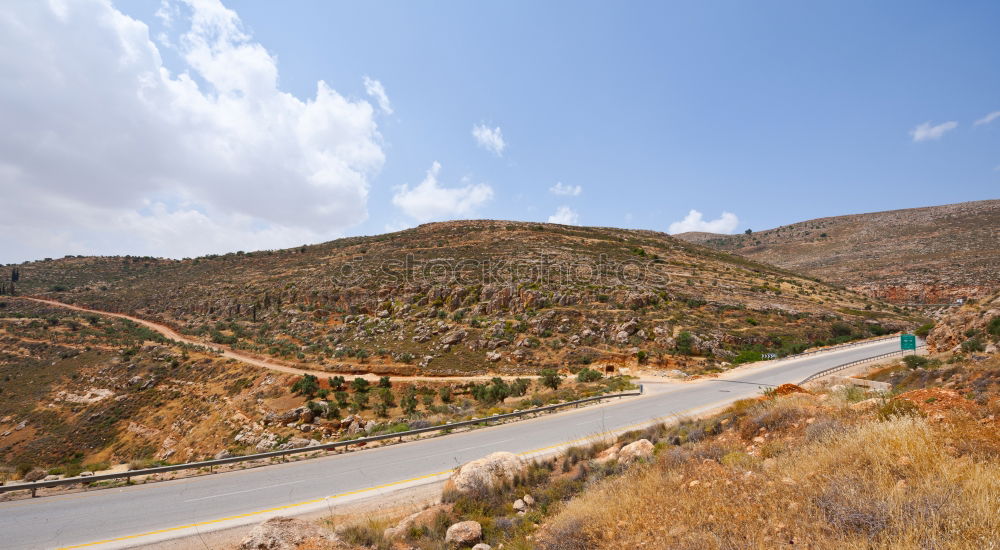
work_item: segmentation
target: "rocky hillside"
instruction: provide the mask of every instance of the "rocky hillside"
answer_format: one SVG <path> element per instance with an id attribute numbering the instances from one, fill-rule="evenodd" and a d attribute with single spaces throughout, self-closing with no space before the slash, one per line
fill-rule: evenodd
<path id="1" fill-rule="evenodd" d="M 19 264 L 16 291 L 105 310 L 125 312 L 167 324 L 182 332 L 292 364 L 338 372 L 413 374 L 531 373 L 547 367 L 576 370 L 593 363 L 605 371 L 640 365 L 699 372 L 759 358 L 762 351 L 786 354 L 812 346 L 879 334 L 915 323 L 897 307 L 778 268 L 699 246 L 656 232 L 495 221 L 465 221 L 429 224 L 393 234 L 345 239 L 292 249 L 175 260 L 131 257 L 72 257 Z"/>
<path id="2" fill-rule="evenodd" d="M 0 298 L 0 453 L 0 483 L 10 478 L 69 475 L 123 465 L 144 466 L 160 462 L 186 462 L 220 456 L 302 447 L 335 440 L 466 420 L 631 388 L 625 377 L 605 377 L 590 368 L 571 378 L 470 381 L 377 381 L 309 377 L 275 372 L 226 359 L 199 346 L 179 345 L 131 321 L 55 307 L 20 298 Z"/>
<path id="3" fill-rule="evenodd" d="M 815 219 L 749 234 L 725 235 L 706 233 L 686 233 L 676 237 L 796 271 L 891 302 L 928 304 L 951 302 L 958 298 L 988 294 L 1000 286 L 1000 199 L 939 206 Z"/>
<path id="4" fill-rule="evenodd" d="M 981 299 L 971 299 L 959 308 L 948 311 L 940 318 L 928 335 L 927 342 L 932 351 L 997 352 L 1000 344 L 1000 292 Z"/>

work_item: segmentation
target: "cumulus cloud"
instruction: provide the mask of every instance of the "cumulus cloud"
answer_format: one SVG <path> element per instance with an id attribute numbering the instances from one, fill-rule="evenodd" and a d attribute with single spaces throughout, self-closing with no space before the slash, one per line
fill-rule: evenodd
<path id="1" fill-rule="evenodd" d="M 989 124 L 998 118 L 1000 118 L 1000 111 L 995 111 L 988 114 L 982 118 L 975 121 L 974 125 L 978 126 L 979 125 Z"/>
<path id="2" fill-rule="evenodd" d="M 470 216 L 481 206 L 493 198 L 494 193 L 492 187 L 483 183 L 467 183 L 463 186 L 449 188 L 441 186 L 438 179 L 441 171 L 441 164 L 435 161 L 420 184 L 412 188 L 405 184 L 398 187 L 392 199 L 392 203 L 408 215 L 421 222 L 435 221 Z"/>
<path id="3" fill-rule="evenodd" d="M 554 186 L 550 187 L 549 191 L 554 195 L 571 196 L 579 196 L 582 192 L 582 187 L 579 185 L 574 186 L 570 185 L 566 185 L 561 182 L 557 182 Z"/>
<path id="4" fill-rule="evenodd" d="M 366 219 L 369 182 L 385 163 L 381 140 L 369 102 L 344 98 L 323 81 L 317 82 L 315 97 L 302 99 L 279 90 L 277 60 L 245 31 L 237 14 L 216 0 L 165 2 L 158 17 L 182 30 L 174 46 L 184 66 L 174 74 L 164 64 L 147 25 L 116 10 L 108 0 L 81 0 L 73 2 L 18 2 L 8 6 L 0 20 L 0 83 L 5 99 L 0 104 L 0 178 L 6 193 L 0 204 L 0 229 L 8 239 L 1 262 L 72 253 L 120 253 L 183 256 L 222 251 L 290 246 L 333 237 Z"/>
<path id="5" fill-rule="evenodd" d="M 381 110 L 386 114 L 392 114 L 393 110 L 389 99 L 382 83 L 367 76 L 364 76 L 364 83 L 367 94 L 376 100 Z"/>
<path id="6" fill-rule="evenodd" d="M 568 206 L 559 206 L 554 214 L 550 215 L 547 221 L 550 223 L 566 225 L 579 225 L 579 214 Z"/>
<path id="7" fill-rule="evenodd" d="M 719 218 L 714 220 L 705 220 L 702 213 L 696 210 L 692 209 L 683 220 L 671 223 L 668 230 L 669 233 L 674 234 L 693 231 L 730 234 L 738 227 L 739 219 L 735 214 L 727 212 L 723 212 Z"/>
<path id="8" fill-rule="evenodd" d="M 487 125 L 480 124 L 473 127 L 472 134 L 475 140 L 480 147 L 488 151 L 492 152 L 498 156 L 502 156 L 503 152 L 506 147 L 506 143 L 503 138 L 501 129 L 499 126 L 491 130 Z"/>
<path id="9" fill-rule="evenodd" d="M 910 131 L 913 141 L 917 142 L 940 139 L 944 134 L 956 128 L 959 124 L 954 121 L 949 121 L 937 125 L 933 125 L 929 122 L 922 123 Z"/>

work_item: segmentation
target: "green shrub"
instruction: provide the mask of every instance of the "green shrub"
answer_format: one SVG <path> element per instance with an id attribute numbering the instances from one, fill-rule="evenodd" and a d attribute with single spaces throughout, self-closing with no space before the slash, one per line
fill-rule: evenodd
<path id="1" fill-rule="evenodd" d="M 292 385 L 291 390 L 293 393 L 306 396 L 307 398 L 311 398 L 319 389 L 319 382 L 317 377 L 309 374 L 304 374 L 302 378 L 298 380 Z"/>
<path id="2" fill-rule="evenodd" d="M 411 390 L 406 392 L 401 400 L 401 407 L 404 413 L 408 415 L 413 414 L 416 410 L 418 402 L 415 392 Z"/>
<path id="3" fill-rule="evenodd" d="M 903 361 L 907 367 L 912 369 L 919 368 L 923 368 L 927 366 L 930 362 L 928 358 L 922 356 L 914 355 L 904 356 Z"/>
<path id="4" fill-rule="evenodd" d="M 693 335 L 687 331 L 682 331 L 677 337 L 675 343 L 675 348 L 677 352 L 686 355 L 691 355 L 693 347 Z"/>
<path id="5" fill-rule="evenodd" d="M 732 363 L 735 364 L 740 364 L 759 361 L 762 359 L 762 355 L 760 351 L 754 350 L 743 350 L 737 355 L 733 358 Z"/>
<path id="6" fill-rule="evenodd" d="M 594 382 L 601 379 L 603 376 L 600 372 L 589 368 L 583 368 L 577 375 L 577 380 L 582 383 Z"/>
<path id="7" fill-rule="evenodd" d="M 920 326 L 914 330 L 914 334 L 924 340 L 928 336 L 930 331 L 934 328 L 935 324 L 934 322 L 929 322 Z"/>
<path id="8" fill-rule="evenodd" d="M 363 393 L 369 391 L 370 384 L 365 378 L 357 377 L 351 382 L 351 386 L 354 391 L 358 393 Z"/>
<path id="9" fill-rule="evenodd" d="M 553 369 L 544 369 L 540 371 L 541 379 L 541 383 L 545 386 L 553 390 L 557 390 L 562 381 L 562 377 Z"/>
<path id="10" fill-rule="evenodd" d="M 992 318 L 987 325 L 986 332 L 995 338 L 1000 338 L 1000 315 L 999 315 Z"/>
<path id="11" fill-rule="evenodd" d="M 969 339 L 962 343 L 961 347 L 962 351 L 967 352 L 981 352 L 985 350 L 985 347 L 982 341 L 978 337 L 974 337 Z"/>
<path id="12" fill-rule="evenodd" d="M 896 417 L 907 416 L 919 416 L 920 412 L 916 405 L 907 400 L 899 399 L 891 399 L 883 404 L 878 411 L 878 417 L 882 420 L 888 420 Z"/>
<path id="13" fill-rule="evenodd" d="M 451 387 L 447 386 L 442 386 L 438 391 L 438 395 L 442 403 L 450 403 L 452 400 L 452 392 Z"/>

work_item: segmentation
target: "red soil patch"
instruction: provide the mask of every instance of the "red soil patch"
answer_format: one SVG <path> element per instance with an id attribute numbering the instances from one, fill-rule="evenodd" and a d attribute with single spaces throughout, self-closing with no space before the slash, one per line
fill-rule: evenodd
<path id="1" fill-rule="evenodd" d="M 800 393 L 811 394 L 813 393 L 797 385 L 788 383 L 790 384 L 783 384 L 774 389 L 774 394 L 778 396 L 782 396 L 791 394 L 796 393 Z"/>
<path id="2" fill-rule="evenodd" d="M 911 402 L 923 413 L 932 417 L 939 417 L 950 412 L 963 412 L 972 413 L 978 411 L 980 407 L 975 403 L 963 397 L 954 390 L 939 388 L 927 388 L 910 391 L 900 395 L 895 398 Z"/>

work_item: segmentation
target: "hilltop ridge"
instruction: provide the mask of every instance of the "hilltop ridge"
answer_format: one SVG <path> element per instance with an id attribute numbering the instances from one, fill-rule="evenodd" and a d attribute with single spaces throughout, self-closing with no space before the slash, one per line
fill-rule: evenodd
<path id="1" fill-rule="evenodd" d="M 349 238 L 292 249 L 208 256 L 185 260 L 126 257 L 74 257 L 20 264 L 19 291 L 104 310 L 130 313 L 169 325 L 184 333 L 306 367 L 341 372 L 442 375 L 533 372 L 545 367 L 575 368 L 599 362 L 613 369 L 646 365 L 692 372 L 725 368 L 727 364 L 758 358 L 762 352 L 786 354 L 814 345 L 883 333 L 912 323 L 904 311 L 858 294 L 797 275 L 790 271 L 696 245 L 657 232 L 506 221 L 474 220 L 436 223 L 385 235 Z"/>
<path id="2" fill-rule="evenodd" d="M 987 295 L 1000 285 L 1000 199 L 813 219 L 749 234 L 727 235 L 698 232 L 678 234 L 677 238 L 786 268 L 881 299 L 896 303 L 946 303 L 961 297 Z"/>

